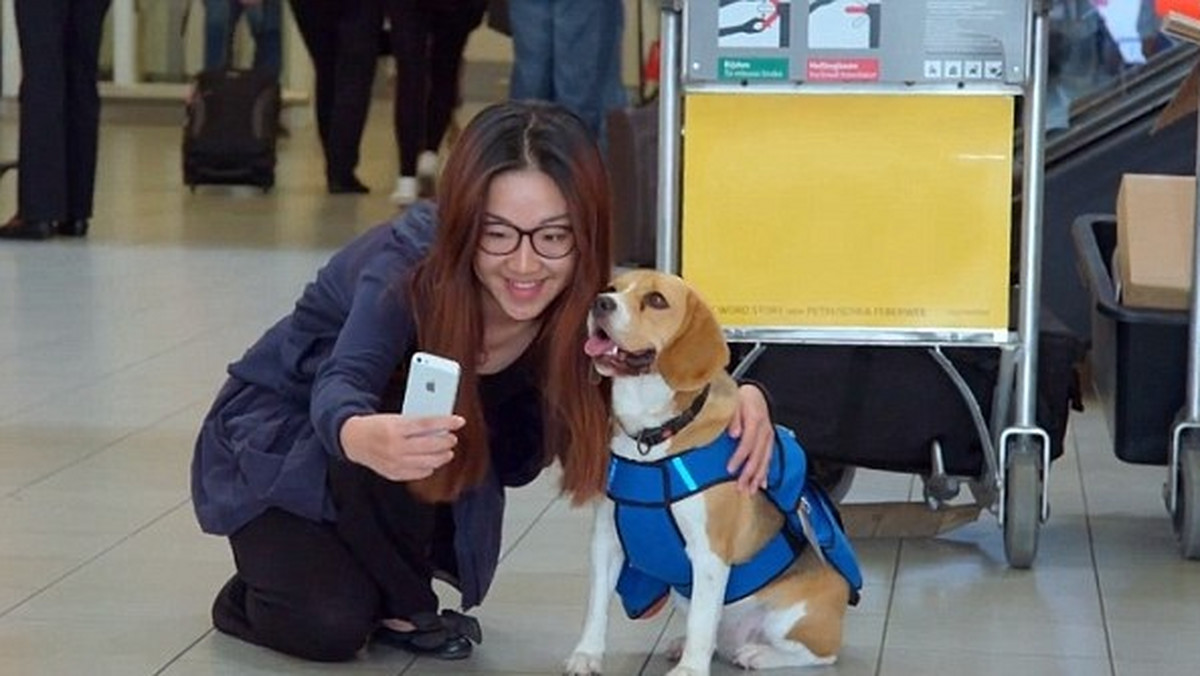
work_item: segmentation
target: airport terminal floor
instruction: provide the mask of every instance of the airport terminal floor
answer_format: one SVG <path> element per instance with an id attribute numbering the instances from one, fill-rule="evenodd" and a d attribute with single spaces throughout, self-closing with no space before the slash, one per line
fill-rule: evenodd
<path id="1" fill-rule="evenodd" d="M 333 248 L 392 212 L 387 197 L 396 174 L 388 111 L 382 102 L 372 112 L 359 175 L 373 190 L 369 195 L 327 195 L 314 127 L 301 111 L 292 111 L 274 190 L 202 188 L 193 193 L 181 184 L 179 125 L 107 120 L 102 128 L 95 216 L 87 239 L 0 243 L 0 674 L 102 675 L 403 674 L 556 675 L 578 636 L 585 605 L 590 513 L 556 497 L 553 475 L 510 493 L 500 572 L 490 597 L 477 611 L 486 639 L 466 663 L 440 663 L 379 646 L 344 665 L 308 664 L 242 643 L 213 631 L 209 613 L 212 598 L 233 569 L 226 541 L 199 533 L 188 496 L 188 468 L 196 428 L 232 360 L 282 313 Z M 1099 405 L 1089 396 L 1085 413 L 1073 413 L 1065 455 L 1052 466 L 1051 511 L 1032 570 L 1011 570 L 1005 562 L 1002 532 L 991 514 L 940 537 L 857 539 L 866 579 L 862 602 L 846 614 L 846 645 L 837 664 L 811 673 L 857 676 L 965 675 L 1181 676 L 1195 674 L 1200 633 L 1200 563 L 1181 561 L 1160 495 L 1165 470 L 1124 464 L 1114 457 Z M 605 674 L 662 674 L 670 668 L 661 651 L 684 628 L 679 613 L 666 612 L 639 624 L 614 614 Z M 847 502 L 921 500 L 921 482 L 910 475 L 859 470 Z M 17 127 L 12 116 L 0 122 L 0 155 L 15 155 Z M 0 208 L 5 219 L 15 207 L 15 174 L 0 180 Z M 736 668 L 718 663 L 714 673 L 733 674 Z"/>

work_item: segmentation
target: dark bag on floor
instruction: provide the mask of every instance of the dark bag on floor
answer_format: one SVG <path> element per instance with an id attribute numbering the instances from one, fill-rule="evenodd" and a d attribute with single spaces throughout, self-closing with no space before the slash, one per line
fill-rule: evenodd
<path id="1" fill-rule="evenodd" d="M 196 76 L 192 93 L 187 103 L 183 145 L 183 171 L 185 184 L 194 189 L 197 184 L 245 184 L 259 186 L 265 193 L 275 182 L 276 146 L 281 100 L 280 86 L 276 77 L 255 70 L 233 69 L 206 70 Z"/>
<path id="2" fill-rule="evenodd" d="M 809 457 L 833 463 L 928 475 L 931 469 L 931 444 L 936 439 L 941 445 L 947 473 L 955 476 L 980 477 L 985 465 L 979 436 L 966 401 L 945 372 L 924 347 L 769 345 L 744 376 L 761 383 L 769 390 L 776 421 L 795 430 Z M 1056 322 L 1044 320 L 1039 343 L 1036 421 L 1051 437 L 1051 458 L 1061 456 L 1070 407 L 1081 410 L 1076 365 L 1084 354 L 1081 341 Z M 990 424 L 991 406 L 1000 358 L 998 349 L 980 348 L 942 349 L 956 367 L 981 406 L 984 421 Z"/>
<path id="3" fill-rule="evenodd" d="M 614 260 L 618 265 L 634 267 L 653 267 L 656 262 L 656 239 L 658 168 L 658 104 L 616 109 L 607 114 L 607 154 L 613 196 L 614 230 L 613 240 Z"/>

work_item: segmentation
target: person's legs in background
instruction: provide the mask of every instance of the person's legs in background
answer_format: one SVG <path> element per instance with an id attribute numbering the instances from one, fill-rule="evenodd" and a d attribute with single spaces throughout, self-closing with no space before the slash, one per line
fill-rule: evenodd
<path id="1" fill-rule="evenodd" d="M 327 149 L 327 182 L 330 193 L 364 193 L 369 191 L 355 175 L 360 155 L 360 146 L 367 117 L 378 56 L 378 37 L 382 22 L 382 0 L 337 0 L 338 9 L 335 43 L 335 80 Z"/>
<path id="2" fill-rule="evenodd" d="M 328 140 L 336 74 L 335 65 L 335 22 L 338 11 L 337 5 L 327 0 L 290 0 L 296 24 L 314 67 L 315 84 L 314 113 L 323 152 L 328 163 Z"/>
<path id="3" fill-rule="evenodd" d="M 416 8 L 412 0 L 389 0 L 389 17 L 392 27 L 397 73 L 394 111 L 396 136 L 400 154 L 400 175 L 390 199 L 398 205 L 408 205 L 421 196 L 431 196 L 438 168 L 438 151 L 455 109 L 459 105 L 463 52 L 471 32 L 481 24 L 486 5 L 484 0 L 455 3 L 443 9 L 431 10 Z"/>
<path id="4" fill-rule="evenodd" d="M 225 67 L 230 62 L 232 34 L 243 9 L 242 3 L 237 0 L 204 0 L 205 26 L 204 41 L 204 69 L 213 70 Z"/>
<path id="5" fill-rule="evenodd" d="M 18 213 L 0 229 L 0 239 L 47 239 L 56 233 L 69 236 L 86 236 L 93 201 L 100 102 L 96 87 L 98 55 L 103 21 L 112 0 L 16 0 L 14 7 L 23 70 L 19 96 L 20 116 L 19 134 Z"/>
<path id="6" fill-rule="evenodd" d="M 554 100 L 553 63 L 555 36 L 554 12 L 559 2 L 555 0 L 510 0 L 509 11 L 512 30 L 513 62 L 510 80 L 510 98 L 515 100 L 526 99 Z M 596 0 L 584 0 L 586 5 Z"/>
<path id="7" fill-rule="evenodd" d="M 623 2 L 619 1 L 610 3 L 610 12 L 612 12 L 611 25 L 613 29 L 613 34 L 609 41 L 610 55 L 602 62 L 608 65 L 607 71 L 600 75 L 601 81 L 606 83 L 606 96 L 601 126 L 601 141 L 606 144 L 607 113 L 612 110 L 628 107 L 629 103 L 629 92 L 623 80 L 622 60 L 625 18 Z"/>
<path id="8" fill-rule="evenodd" d="M 262 0 L 257 4 L 246 6 L 245 12 L 254 40 L 253 68 L 271 75 L 276 81 L 280 80 L 282 69 L 282 39 L 281 35 L 282 17 L 282 0 Z M 285 137 L 290 134 L 281 121 L 277 120 L 276 125 L 278 136 Z"/>
<path id="9" fill-rule="evenodd" d="M 381 0 L 290 0 L 297 25 L 314 65 L 316 85 L 315 107 L 317 122 L 325 157 L 327 186 L 330 193 L 366 193 L 369 189 L 353 174 L 359 158 L 359 148 L 366 120 L 378 51 L 377 38 L 382 21 Z"/>
<path id="10" fill-rule="evenodd" d="M 281 76 L 282 55 L 282 40 L 281 36 L 282 16 L 282 0 L 262 0 L 258 4 L 246 6 L 245 11 L 254 40 L 254 48 L 253 67 L 273 75 L 277 79 Z"/>
<path id="11" fill-rule="evenodd" d="M 579 115 L 603 145 L 605 138 L 605 119 L 608 109 L 626 105 L 626 97 L 621 80 L 621 44 L 623 32 L 624 9 L 622 0 L 557 0 L 552 3 L 554 11 L 553 55 L 552 59 L 554 100 Z"/>
<path id="12" fill-rule="evenodd" d="M 67 29 L 68 37 L 66 49 L 66 94 L 68 103 L 66 160 L 67 164 L 67 208 L 66 219 L 58 223 L 58 234 L 77 237 L 86 235 L 92 213 L 98 148 L 100 101 L 97 88 L 99 53 L 105 16 L 112 0 L 85 0 L 73 3 Z"/>
<path id="13" fill-rule="evenodd" d="M 21 51 L 22 78 L 19 95 L 20 122 L 19 135 L 18 209 L 15 217 L 0 230 L 0 237 L 7 239 L 46 239 L 54 234 L 55 222 L 67 218 L 66 56 L 65 52 L 66 30 L 69 3 L 65 0 L 15 0 L 15 16 Z"/>
<path id="14" fill-rule="evenodd" d="M 427 111 L 427 126 L 422 157 L 436 157 L 456 109 L 461 105 L 462 66 L 465 47 L 472 32 L 481 25 L 487 6 L 486 0 L 472 0 L 453 12 L 445 12 L 439 15 L 435 24 L 430 51 L 430 71 L 431 85 Z M 422 173 L 418 164 L 418 174 Z"/>
<path id="15" fill-rule="evenodd" d="M 419 197 L 417 165 L 427 126 L 427 100 L 432 86 L 429 61 L 433 11 L 419 8 L 415 0 L 385 0 L 385 10 L 390 26 L 391 46 L 396 72 L 393 96 L 393 124 L 399 159 L 399 176 L 390 200 L 400 206 L 411 204 Z"/>

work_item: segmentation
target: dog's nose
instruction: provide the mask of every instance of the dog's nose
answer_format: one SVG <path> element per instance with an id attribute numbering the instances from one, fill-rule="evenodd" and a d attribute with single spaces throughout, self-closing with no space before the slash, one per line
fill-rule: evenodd
<path id="1" fill-rule="evenodd" d="M 616 306 L 615 300 L 608 295 L 604 294 L 597 297 L 592 305 L 592 314 L 596 317 L 602 317 L 610 314 L 615 311 Z"/>

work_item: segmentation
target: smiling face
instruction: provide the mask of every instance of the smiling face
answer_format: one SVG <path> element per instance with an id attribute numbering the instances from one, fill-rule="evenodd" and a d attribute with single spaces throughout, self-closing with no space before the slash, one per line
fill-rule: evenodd
<path id="1" fill-rule="evenodd" d="M 549 258 L 538 253 L 533 244 L 545 253 L 557 254 L 563 247 L 562 237 L 571 238 L 572 226 L 566 201 L 561 191 L 548 175 L 535 169 L 518 169 L 498 174 L 489 185 L 479 243 L 474 258 L 474 271 L 484 289 L 485 317 L 518 322 L 536 321 L 571 281 L 578 254 L 573 248 L 562 258 Z M 516 250 L 503 254 L 490 253 L 486 250 L 505 250 L 516 237 Z"/>

